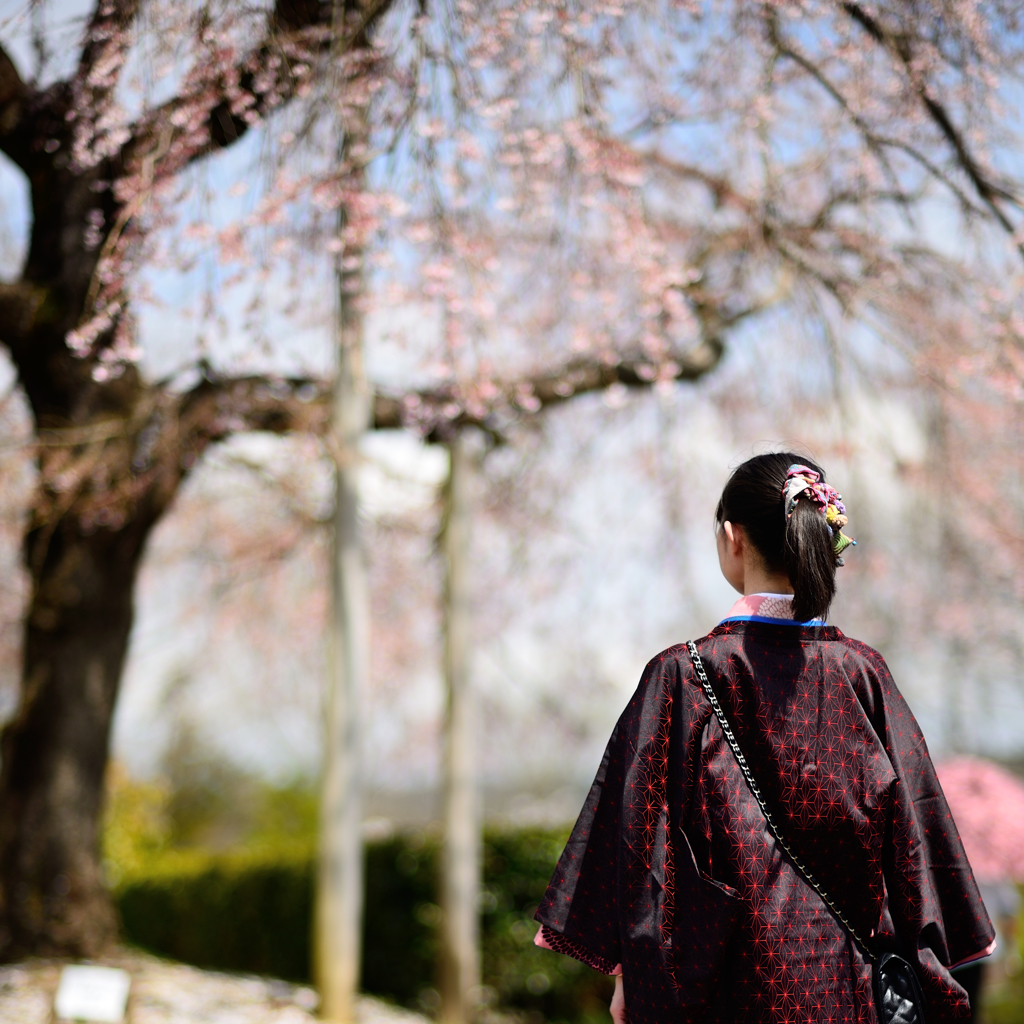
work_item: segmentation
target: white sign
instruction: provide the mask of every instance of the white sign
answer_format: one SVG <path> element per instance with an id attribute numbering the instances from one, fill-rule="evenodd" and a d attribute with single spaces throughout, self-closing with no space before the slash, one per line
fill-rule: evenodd
<path id="1" fill-rule="evenodd" d="M 120 969 L 91 966 L 75 965 L 63 967 L 56 997 L 54 1011 L 58 1019 L 78 1021 L 99 1022 L 103 1024 L 120 1024 L 124 1020 L 131 981 L 129 973 Z"/>

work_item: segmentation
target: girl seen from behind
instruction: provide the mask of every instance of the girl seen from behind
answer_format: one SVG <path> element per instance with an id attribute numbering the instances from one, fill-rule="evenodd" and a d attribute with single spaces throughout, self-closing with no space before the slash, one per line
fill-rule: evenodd
<path id="1" fill-rule="evenodd" d="M 750 458 L 730 476 L 716 511 L 716 536 L 722 573 L 742 596 L 718 626 L 694 644 L 674 646 L 652 659 L 612 734 L 595 781 L 540 907 L 537 942 L 617 977 L 612 1012 L 617 1024 L 846 1021 L 926 1020 L 930 1024 L 970 1017 L 967 997 L 949 970 L 991 953 L 994 934 L 917 724 L 879 653 L 825 623 L 848 540 L 845 508 L 820 467 L 790 452 Z"/>

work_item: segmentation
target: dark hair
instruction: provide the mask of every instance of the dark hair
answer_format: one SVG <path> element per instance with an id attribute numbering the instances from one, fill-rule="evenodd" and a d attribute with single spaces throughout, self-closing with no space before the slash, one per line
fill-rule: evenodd
<path id="1" fill-rule="evenodd" d="M 767 571 L 787 575 L 794 589 L 793 616 L 800 621 L 825 617 L 835 594 L 835 574 L 838 562 L 829 528 L 817 505 L 806 498 L 799 499 L 790 518 L 786 520 L 783 493 L 789 467 L 794 464 L 804 465 L 825 477 L 824 471 L 808 458 L 789 452 L 779 452 L 757 456 L 741 464 L 729 478 L 716 509 L 716 521 L 719 525 L 726 521 L 742 526 L 751 542 L 764 561 Z"/>

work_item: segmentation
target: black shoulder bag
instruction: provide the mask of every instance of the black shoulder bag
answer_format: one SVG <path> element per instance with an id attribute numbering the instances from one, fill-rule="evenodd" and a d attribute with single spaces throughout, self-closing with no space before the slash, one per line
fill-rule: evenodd
<path id="1" fill-rule="evenodd" d="M 880 1024 L 925 1024 L 924 997 L 917 978 L 910 963 L 894 953 L 886 952 L 879 955 L 863 940 L 812 874 L 786 842 L 759 789 L 705 671 L 695 644 L 691 641 L 687 645 L 696 673 L 753 796 L 759 805 L 770 831 L 795 868 L 816 892 L 872 963 L 874 990 Z"/>

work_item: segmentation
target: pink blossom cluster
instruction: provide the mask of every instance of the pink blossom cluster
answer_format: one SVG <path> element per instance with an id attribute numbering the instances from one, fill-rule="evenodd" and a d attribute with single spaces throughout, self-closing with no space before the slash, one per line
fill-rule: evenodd
<path id="1" fill-rule="evenodd" d="M 431 357 L 452 386 L 451 407 L 481 381 L 507 380 L 580 357 L 645 359 L 644 375 L 669 386 L 684 358 L 717 343 L 732 324 L 813 293 L 799 315 L 860 315 L 913 346 L 933 365 L 938 315 L 964 339 L 972 313 L 983 314 L 976 353 L 943 363 L 943 374 L 983 373 L 1008 396 L 1019 386 L 1020 289 L 996 312 L 972 286 L 920 317 L 944 277 L 939 253 L 904 245 L 895 219 L 925 217 L 937 189 L 958 207 L 965 223 L 995 224 L 1010 208 L 978 192 L 969 175 L 989 175 L 1000 116 L 998 85 L 1013 72 L 1015 50 L 971 4 L 901 15 L 884 7 L 858 18 L 824 2 L 572 5 L 531 0 L 495 0 L 440 9 L 393 5 L 373 28 L 369 47 L 338 50 L 325 28 L 279 33 L 268 43 L 264 14 L 232 7 L 190 24 L 177 96 L 127 123 L 115 104 L 114 87 L 133 40 L 111 5 L 102 6 L 90 27 L 74 106 L 82 168 L 118 155 L 123 167 L 109 184 L 123 217 L 87 216 L 82 242 L 101 256 L 91 304 L 68 344 L 87 356 L 108 345 L 109 310 L 124 307 L 132 266 L 156 256 L 150 237 L 157 227 L 167 236 L 181 195 L 169 187 L 183 169 L 232 138 L 219 138 L 225 110 L 237 130 L 259 128 L 275 168 L 250 210 L 235 224 L 182 226 L 168 252 L 187 262 L 212 245 L 233 281 L 255 264 L 334 258 L 351 287 L 390 301 L 426 300 L 444 309 L 443 349 Z M 951 141 L 932 113 L 939 104 L 963 130 Z M 980 261 L 959 279 L 979 282 L 994 269 Z"/>
<path id="2" fill-rule="evenodd" d="M 984 759 L 961 756 L 938 764 L 937 770 L 942 787 L 974 873 L 979 880 L 989 882 L 1009 880 L 1024 882 L 1024 783 L 1006 769 Z"/>

